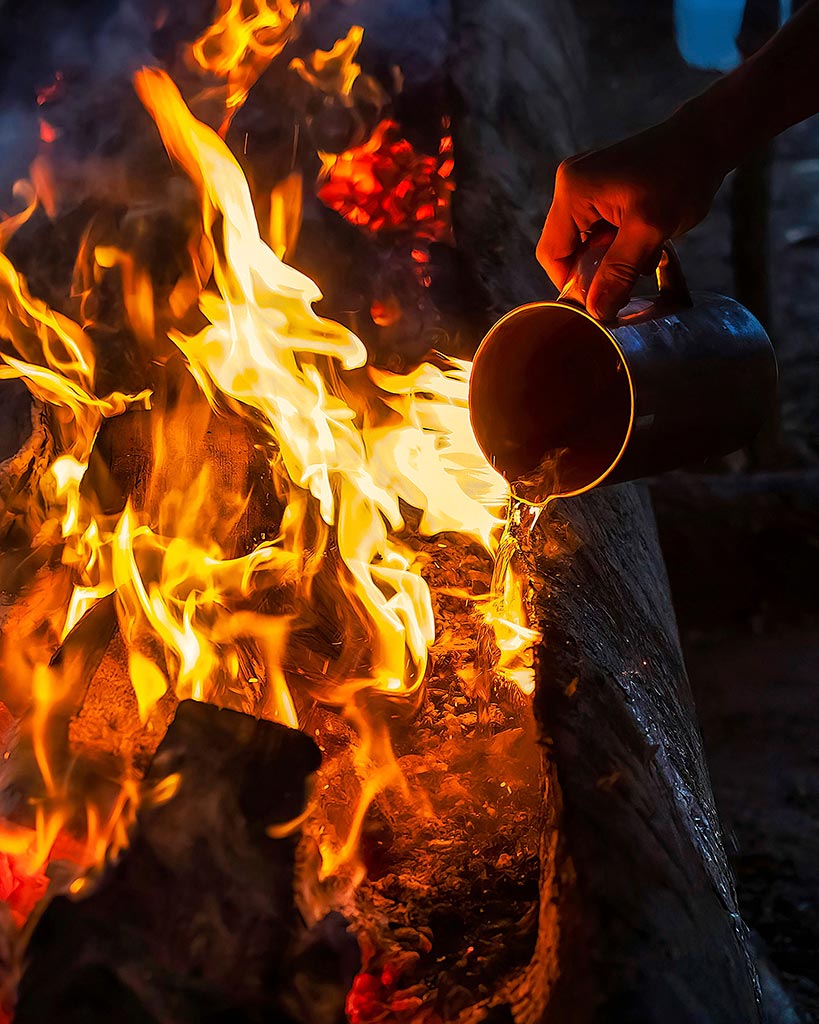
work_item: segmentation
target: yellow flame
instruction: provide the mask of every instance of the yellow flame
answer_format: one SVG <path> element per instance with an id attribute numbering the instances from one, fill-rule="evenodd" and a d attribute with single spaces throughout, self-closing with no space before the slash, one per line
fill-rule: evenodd
<path id="1" fill-rule="evenodd" d="M 238 163 L 215 132 L 193 118 L 172 81 L 161 71 L 144 69 L 135 77 L 138 94 L 155 120 L 168 152 L 195 184 L 201 197 L 203 229 L 212 249 L 214 290 L 202 293 L 199 305 L 208 325 L 193 337 L 174 330 L 171 336 L 213 404 L 226 403 L 269 434 L 275 453 L 271 466 L 286 504 L 276 550 L 295 560 L 296 608 L 306 609 L 316 586 L 343 595 L 363 627 L 369 657 L 352 677 L 312 680 L 312 689 L 321 699 L 344 706 L 360 703 L 357 692 L 409 697 L 421 688 L 435 628 L 429 589 L 422 577 L 419 558 L 406 539 L 401 501 L 421 510 L 421 533 L 455 530 L 488 545 L 506 497 L 506 483 L 485 463 L 467 420 L 468 364 L 454 362 L 444 369 L 427 364 L 405 377 L 364 368 L 366 348 L 346 327 L 318 316 L 311 306 L 322 296 L 313 281 L 281 261 L 260 236 L 250 192 Z M 182 664 L 180 679 L 201 680 L 207 672 L 201 633 L 194 628 L 195 605 L 171 631 L 160 588 L 140 599 L 141 610 Z M 399 776 L 383 744 L 363 783 L 362 808 L 352 827 L 356 834 L 371 796 Z M 304 537 L 324 538 L 332 531 L 341 563 L 334 573 L 326 558 L 313 559 L 315 545 L 305 545 Z M 350 856 L 357 840 L 353 833 L 327 862 Z M 374 730 L 366 710 L 359 711 L 362 733 Z M 133 560 L 126 574 L 133 588 L 138 576 Z M 276 694 L 287 694 L 279 664 Z"/>
<path id="2" fill-rule="evenodd" d="M 346 37 L 338 40 L 329 51 L 316 50 L 307 61 L 300 58 L 293 59 L 290 65 L 303 79 L 315 88 L 327 94 L 340 97 L 349 102 L 354 84 L 361 73 L 361 66 L 354 61 L 363 39 L 364 29 L 359 26 L 352 26 Z"/>
<path id="3" fill-rule="evenodd" d="M 167 298 L 171 321 L 197 303 L 205 326 L 194 335 L 173 328 L 168 335 L 184 359 L 177 408 L 162 405 L 153 417 L 151 476 L 146 493 L 116 513 L 104 512 L 84 479 L 102 421 L 134 408 L 151 410 L 151 392 L 96 394 L 94 346 L 86 329 L 35 298 L 0 251 L 0 330 L 13 351 L 0 351 L 0 377 L 20 377 L 54 415 L 55 446 L 36 482 L 30 517 L 33 546 L 59 543 L 68 597 L 46 602 L 39 620 L 46 640 L 15 656 L 14 671 L 31 690 L 31 735 L 45 790 L 34 838 L 0 834 L 0 842 L 25 852 L 32 864 L 43 864 L 61 826 L 77 809 L 47 745 L 51 720 L 68 698 L 71 673 L 51 666 L 50 657 L 103 599 L 115 607 L 141 723 L 148 724 L 165 692 L 230 706 L 298 727 L 300 706 L 314 699 L 342 709 L 361 737 L 353 758 L 361 792 L 345 836 L 321 845 L 325 876 L 354 858 L 368 804 L 388 786 L 406 791 L 377 698 L 419 698 L 435 633 L 432 599 L 404 513 L 409 508 L 422 536 L 454 531 L 492 549 L 509 490 L 480 453 L 468 419 L 469 364 L 455 360 L 427 363 L 402 376 L 367 366 L 365 345 L 349 329 L 314 312 L 321 290 L 306 276 L 282 261 L 298 235 L 302 181 L 288 178 L 270 197 L 269 244 L 262 239 L 248 182 L 220 136 L 193 116 L 166 73 L 144 68 L 134 79 L 138 94 L 159 128 L 165 147 L 197 188 L 201 206 L 201 236 L 188 239 L 190 268 Z M 230 537 L 251 495 L 229 493 L 208 464 L 194 472 L 180 465 L 175 436 L 206 432 L 213 418 L 227 412 L 241 419 L 267 460 L 280 511 L 264 540 L 237 551 Z M 298 3 L 225 2 L 218 20 L 193 47 L 200 65 L 228 79 L 229 108 L 235 110 L 268 60 L 280 52 L 292 34 Z M 152 280 L 132 255 L 110 245 L 93 248 L 94 267 L 119 269 L 126 315 L 139 340 L 151 343 L 158 324 Z M 532 680 L 519 656 L 536 635 L 524 624 L 522 595 L 510 593 L 494 620 L 504 673 L 525 690 Z M 139 795 L 128 779 L 113 810 L 86 804 L 88 858 L 122 845 Z M 298 70 L 347 95 L 360 69 L 353 61 L 362 37 L 357 30 Z M 320 629 L 330 619 L 326 656 L 310 658 L 310 632 Z M 1 243 L 31 214 L 0 224 Z M 276 611 L 265 601 L 277 594 Z"/>
<path id="4" fill-rule="evenodd" d="M 95 359 L 92 340 L 79 325 L 32 295 L 6 255 L 0 251 L 0 336 L 8 339 L 16 354 L 0 351 L 0 379 L 21 378 L 36 398 L 62 413 L 53 425 L 62 450 L 41 480 L 42 513 L 40 527 L 51 519 L 61 519 L 60 526 L 64 539 L 82 529 L 79 512 L 79 491 L 102 419 L 119 415 L 132 405 L 150 406 L 150 394 L 147 390 L 133 396 L 115 392 L 101 399 L 94 392 Z M 31 204 L 26 210 L 3 223 L 1 237 L 4 244 L 30 215 L 33 208 Z"/>
<path id="5" fill-rule="evenodd" d="M 458 484 L 465 462 L 491 476 L 466 423 L 466 373 L 462 366 L 447 373 L 430 367 L 413 377 L 392 381 L 392 395 L 384 388 L 367 390 L 365 379 L 343 373 L 365 365 L 365 347 L 348 329 L 318 316 L 311 306 L 321 295 L 314 282 L 281 261 L 261 239 L 248 186 L 236 160 L 214 132 L 193 118 L 171 80 L 160 71 L 145 69 L 137 74 L 136 89 L 157 124 L 167 149 L 199 189 L 203 205 L 203 225 L 214 251 L 214 280 L 219 294 L 204 293 L 199 306 L 210 324 L 196 336 L 172 335 L 199 379 L 210 380 L 211 388 L 258 415 L 279 450 L 285 491 L 302 488 L 315 500 L 305 505 L 301 496 L 287 507 L 294 532 L 302 532 L 298 518 L 317 515 L 335 530 L 340 555 L 366 620 L 374 657 L 369 686 L 392 694 L 413 692 L 421 683 L 434 630 L 431 603 L 415 554 L 397 536 L 404 527 L 398 498 L 425 510 L 423 530 L 471 529 L 486 542 L 496 519 Z M 402 427 L 384 413 L 422 388 L 451 401 L 454 383 L 459 387 L 462 428 L 457 439 L 446 433 L 446 412 L 423 408 L 433 402 L 417 401 L 416 422 Z M 495 474 L 493 495 L 481 495 L 498 503 L 504 488 Z M 467 447 L 466 453 L 445 449 L 455 441 Z"/>
<path id="6" fill-rule="evenodd" d="M 81 489 L 102 420 L 119 415 L 131 407 L 150 407 L 150 391 L 133 395 L 117 392 L 99 398 L 95 390 L 95 360 L 92 340 L 81 326 L 32 294 L 5 254 L 0 251 L 0 334 L 5 340 L 0 355 L 0 379 L 20 378 L 35 398 L 50 409 L 50 443 L 30 465 L 29 491 L 24 524 L 32 537 L 32 548 L 62 541 L 61 561 L 67 568 L 83 562 L 87 537 L 94 534 L 93 510 L 83 498 Z M 30 639 L 23 647 L 5 655 L 6 684 L 28 690 L 31 710 L 26 724 L 45 793 L 37 797 L 35 827 L 21 851 L 18 836 L 4 828 L 0 834 L 0 851 L 17 853 L 22 872 L 33 875 L 41 869 L 64 823 L 75 808 L 66 790 L 66 778 L 54 768 L 50 747 L 51 721 L 73 691 L 70 670 L 50 666 L 51 644 L 67 634 L 71 627 L 72 601 L 58 609 L 48 601 L 32 606 Z M 118 803 L 107 819 L 92 806 L 88 807 L 88 841 L 97 852 L 117 838 L 124 842 L 125 803 Z M 35 209 L 31 189 L 18 187 L 16 191 L 28 201 L 27 209 L 0 224 L 0 243 L 4 246 Z"/>
<path id="7" fill-rule="evenodd" d="M 130 650 L 128 668 L 131 681 L 137 698 L 140 721 L 145 724 L 156 705 L 168 689 L 168 683 L 165 676 L 154 662 L 137 650 Z"/>
<path id="8" fill-rule="evenodd" d="M 201 36 L 192 44 L 192 54 L 199 67 L 226 80 L 225 106 L 228 113 L 221 130 L 224 135 L 234 113 L 244 102 L 250 90 L 267 66 L 284 48 L 292 37 L 300 4 L 298 0 L 219 0 L 218 15 Z"/>
<path id="9" fill-rule="evenodd" d="M 270 198 L 269 231 L 269 243 L 277 257 L 283 261 L 287 253 L 295 248 L 301 228 L 303 203 L 303 180 L 300 173 L 292 173 L 272 190 Z"/>

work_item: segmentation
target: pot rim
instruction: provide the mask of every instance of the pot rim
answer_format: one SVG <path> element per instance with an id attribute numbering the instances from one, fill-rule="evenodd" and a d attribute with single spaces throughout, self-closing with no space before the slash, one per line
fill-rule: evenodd
<path id="1" fill-rule="evenodd" d="M 603 482 L 613 471 L 621 461 L 629 444 L 634 429 L 636 400 L 634 380 L 623 349 L 610 329 L 587 312 L 572 303 L 542 300 L 521 305 L 508 312 L 496 322 L 483 338 L 473 358 L 469 392 L 469 410 L 471 426 L 478 445 L 489 463 L 512 485 L 504 471 L 493 463 L 491 453 L 487 451 L 476 428 L 472 398 L 476 368 L 481 362 L 481 355 L 491 348 L 498 333 L 505 324 L 519 315 L 536 309 L 557 308 L 563 311 L 569 310 L 594 324 L 609 340 L 616 351 L 625 370 L 629 388 L 629 421 L 623 442 L 616 456 L 602 474 L 591 482 L 577 489 L 552 495 L 541 501 L 533 501 L 523 498 L 518 499 L 524 503 L 533 506 L 543 506 L 556 499 L 574 497 L 592 490 Z"/>

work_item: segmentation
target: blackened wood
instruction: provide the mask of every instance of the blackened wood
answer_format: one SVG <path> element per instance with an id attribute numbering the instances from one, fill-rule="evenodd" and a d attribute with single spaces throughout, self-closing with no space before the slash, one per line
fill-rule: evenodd
<path id="1" fill-rule="evenodd" d="M 546 1024 L 750 1024 L 760 1020 L 755 973 L 736 902 L 705 764 L 651 508 L 645 495 L 631 484 L 560 503 L 542 519 L 534 540 L 534 612 L 544 636 L 538 652 L 535 706 L 542 736 L 545 792 L 540 934 L 535 959 L 508 999 L 514 1021 Z M 563 4 L 522 3 L 511 17 L 497 18 L 497 4 L 454 0 L 457 51 L 452 75 L 461 105 L 454 124 L 458 185 L 454 221 L 459 248 L 469 254 L 496 314 L 548 291 L 534 260 L 534 248 L 547 206 L 550 181 L 537 176 L 575 141 L 552 133 L 557 101 L 570 113 L 574 95 L 559 75 L 574 68 L 553 44 L 535 57 L 536 40 L 562 38 L 556 20 Z M 580 547 L 561 556 L 547 540 L 556 530 L 573 533 Z M 496 59 L 522 47 L 532 61 Z M 530 30 L 521 44 L 521 26 Z"/>
<path id="2" fill-rule="evenodd" d="M 303 927 L 293 899 L 295 835 L 272 839 L 267 828 L 296 818 L 304 808 L 306 779 L 319 767 L 320 755 L 313 741 L 298 731 L 205 704 L 183 702 L 151 765 L 130 847 L 103 874 L 88 896 L 55 898 L 44 912 L 31 940 L 15 1018 L 18 1024 L 111 1021 L 158 1022 L 251 1021 L 335 1024 L 343 1019 L 343 1001 L 358 965 L 356 944 L 338 916 L 325 920 L 312 934 Z"/>

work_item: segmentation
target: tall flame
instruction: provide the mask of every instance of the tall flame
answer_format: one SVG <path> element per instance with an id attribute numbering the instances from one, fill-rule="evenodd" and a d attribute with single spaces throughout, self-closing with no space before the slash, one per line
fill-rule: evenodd
<path id="1" fill-rule="evenodd" d="M 355 762 L 361 781 L 360 799 L 346 835 L 322 851 L 327 872 L 352 859 L 368 802 L 389 785 L 402 783 L 381 710 L 385 698 L 419 700 L 435 631 L 432 596 L 422 574 L 423 556 L 412 536 L 455 532 L 493 550 L 508 487 L 483 458 L 472 433 L 468 413 L 469 363 L 438 358 L 403 376 L 368 367 L 365 346 L 349 329 L 314 312 L 321 291 L 312 280 L 283 261 L 298 225 L 292 207 L 300 188 L 288 185 L 271 209 L 270 246 L 261 237 L 248 182 L 220 135 L 194 117 L 167 73 L 146 67 L 135 75 L 135 90 L 155 122 L 168 154 L 189 178 L 199 197 L 201 222 L 189 243 L 191 269 L 172 290 L 165 319 L 155 318 L 151 279 L 130 253 L 105 245 L 94 250 L 95 268 L 119 268 L 128 320 L 141 344 L 153 345 L 152 333 L 197 302 L 204 326 L 194 334 L 175 326 L 167 334 L 180 356 L 163 370 L 176 396 L 96 392 L 94 346 L 85 328 L 33 297 L 7 257 L 0 251 L 0 334 L 10 339 L 11 351 L 0 351 L 0 377 L 19 376 L 52 414 L 56 441 L 47 465 L 33 482 L 32 546 L 49 543 L 60 549 L 60 584 L 32 614 L 43 635 L 39 644 L 7 654 L 4 668 L 30 687 L 32 744 L 46 790 L 31 863 L 39 864 L 62 823 L 75 811 L 64 766 L 52 763 L 48 731 L 72 692 L 71 666 L 54 659 L 55 644 L 66 645 L 103 601 L 115 608 L 140 718 L 145 724 L 166 691 L 241 709 L 298 727 L 301 709 L 316 701 L 343 709 L 360 736 Z M 251 495 L 226 491 L 211 466 L 180 466 L 175 436 L 203 437 L 212 416 L 239 420 L 264 454 L 278 506 L 263 539 L 238 546 L 232 534 Z M 258 0 L 250 17 L 241 0 L 223 0 L 219 19 L 193 48 L 201 64 L 229 79 L 229 110 L 236 110 L 264 64 L 285 47 L 299 4 Z M 119 512 L 106 511 L 85 477 L 103 420 L 152 406 L 152 468 L 146 496 L 131 496 Z M 353 33 L 299 72 L 343 79 L 341 93 L 353 85 L 360 33 Z M 527 689 L 527 668 L 516 653 L 535 636 L 516 615 L 494 621 L 508 676 Z M 88 805 L 90 844 L 124 840 L 118 823 L 135 798 L 128 779 L 119 804 L 105 812 Z M 33 205 L 0 226 L 0 244 L 30 215 Z"/>
<path id="2" fill-rule="evenodd" d="M 367 362 L 365 346 L 348 329 L 318 316 L 311 307 L 322 296 L 313 282 L 281 261 L 261 239 L 248 186 L 237 161 L 216 134 L 192 117 L 171 80 L 162 72 L 145 69 L 136 76 L 137 92 L 156 122 L 170 155 L 181 165 L 201 193 L 204 231 L 213 248 L 215 293 L 204 293 L 200 307 L 210 324 L 196 336 L 172 335 L 198 380 L 211 393 L 258 414 L 281 458 L 281 482 L 290 500 L 284 517 L 291 538 L 333 527 L 344 569 L 368 626 L 372 657 L 367 687 L 393 694 L 413 692 L 421 683 L 434 630 L 431 602 L 416 556 L 398 534 L 405 528 L 399 500 L 424 510 L 421 530 L 430 533 L 452 528 L 486 541 L 497 520 L 487 506 L 503 503 L 503 487 L 482 458 L 467 428 L 457 438 L 462 451 L 437 452 L 453 441 L 444 429 L 443 416 L 417 401 L 403 427 L 390 415 L 400 394 L 433 393 L 452 401 L 458 386 L 461 418 L 466 421 L 466 373 L 463 364 L 444 372 L 427 365 L 413 378 L 388 381 L 382 374 L 352 375 Z M 465 492 L 458 470 L 466 465 L 484 482 L 483 503 Z"/>
<path id="3" fill-rule="evenodd" d="M 225 103 L 227 114 L 221 133 L 226 131 L 233 115 L 244 102 L 250 90 L 271 61 L 280 53 L 291 39 L 301 0 L 219 0 L 219 14 L 192 46 L 193 57 L 201 68 L 227 80 Z"/>

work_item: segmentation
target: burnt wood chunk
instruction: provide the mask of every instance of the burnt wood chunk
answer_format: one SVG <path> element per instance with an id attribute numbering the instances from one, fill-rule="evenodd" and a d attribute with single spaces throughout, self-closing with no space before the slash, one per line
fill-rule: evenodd
<path id="1" fill-rule="evenodd" d="M 340 915 L 331 915 L 309 932 L 303 924 L 293 897 L 294 862 L 297 834 L 272 839 L 267 829 L 298 817 L 304 808 L 306 780 L 319 767 L 320 753 L 311 739 L 298 731 L 210 705 L 184 701 L 152 761 L 130 846 L 104 871 L 87 895 L 55 897 L 44 913 L 32 937 L 15 1020 L 20 1023 L 120 1021 L 147 1022 L 264 1022 L 335 1024 L 343 1019 L 344 999 L 358 966 L 357 946 Z"/>

